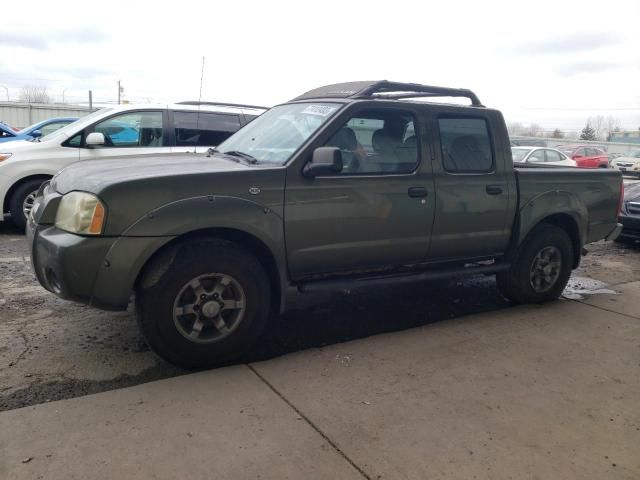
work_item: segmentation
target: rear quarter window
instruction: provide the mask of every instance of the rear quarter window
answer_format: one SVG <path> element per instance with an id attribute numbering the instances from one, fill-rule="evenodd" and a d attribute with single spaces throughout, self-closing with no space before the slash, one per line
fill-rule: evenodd
<path id="1" fill-rule="evenodd" d="M 438 120 L 443 167 L 446 171 L 454 173 L 479 173 L 493 171 L 494 167 L 493 149 L 492 149 L 488 123 L 486 119 L 477 117 L 451 116 L 440 116 Z"/>
<path id="2" fill-rule="evenodd" d="M 183 112 L 177 111 L 173 113 L 176 142 L 176 146 L 217 146 L 237 131 L 240 127 L 240 120 L 237 115 L 200 112 Z"/>

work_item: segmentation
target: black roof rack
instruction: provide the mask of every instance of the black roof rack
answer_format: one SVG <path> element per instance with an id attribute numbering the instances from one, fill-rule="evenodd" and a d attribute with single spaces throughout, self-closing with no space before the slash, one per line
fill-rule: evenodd
<path id="1" fill-rule="evenodd" d="M 200 105 L 219 106 L 241 108 L 262 109 L 267 110 L 269 107 L 250 105 L 219 102 L 199 101 L 183 101 L 175 103 L 181 105 L 185 105 L 196 106 Z"/>
<path id="2" fill-rule="evenodd" d="M 450 88 L 424 85 L 412 83 L 405 83 L 384 80 L 380 81 L 364 81 L 343 83 L 324 86 L 307 92 L 293 100 L 317 98 L 376 98 L 403 99 L 427 97 L 457 97 L 468 98 L 473 106 L 483 106 L 476 94 L 472 91 L 467 89 Z"/>

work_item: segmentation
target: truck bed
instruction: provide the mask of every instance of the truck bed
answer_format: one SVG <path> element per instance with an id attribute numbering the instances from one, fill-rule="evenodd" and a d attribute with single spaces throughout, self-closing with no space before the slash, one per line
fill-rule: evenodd
<path id="1" fill-rule="evenodd" d="M 549 196 L 555 197 L 554 203 L 564 204 L 569 201 L 574 211 L 582 212 L 587 224 L 585 235 L 585 244 L 605 238 L 616 227 L 619 206 L 618 202 L 622 186 L 622 177 L 619 171 L 608 169 L 585 169 L 568 167 L 544 166 L 525 166 L 516 164 L 514 169 L 518 190 L 518 211 L 521 217 L 528 215 L 527 209 L 535 209 L 536 198 L 546 197 L 544 204 L 549 205 Z"/>

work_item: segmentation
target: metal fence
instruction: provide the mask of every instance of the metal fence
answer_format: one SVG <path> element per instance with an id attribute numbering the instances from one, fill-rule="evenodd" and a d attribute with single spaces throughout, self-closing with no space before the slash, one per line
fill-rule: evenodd
<path id="1" fill-rule="evenodd" d="M 71 104 L 34 104 L 15 102 L 0 102 L 0 121 L 10 126 L 18 129 L 26 127 L 43 120 L 56 117 L 81 117 L 91 112 L 88 106 L 75 105 Z"/>

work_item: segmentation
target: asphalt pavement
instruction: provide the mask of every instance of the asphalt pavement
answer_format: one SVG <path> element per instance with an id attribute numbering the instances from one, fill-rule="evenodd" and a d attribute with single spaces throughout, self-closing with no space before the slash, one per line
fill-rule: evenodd
<path id="1" fill-rule="evenodd" d="M 640 479 L 640 384 L 638 378 L 640 335 L 639 281 L 617 286 L 616 292 L 589 295 L 582 301 L 563 300 L 540 306 L 524 306 L 468 316 L 285 355 L 273 359 L 161 380 L 93 395 L 0 412 L 0 477 L 9 479 L 211 479 L 545 479 Z"/>

